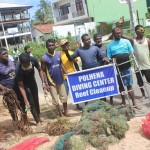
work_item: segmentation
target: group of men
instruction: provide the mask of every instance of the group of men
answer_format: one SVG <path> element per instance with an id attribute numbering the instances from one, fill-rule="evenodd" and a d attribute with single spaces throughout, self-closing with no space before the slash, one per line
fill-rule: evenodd
<path id="1" fill-rule="evenodd" d="M 56 108 L 58 112 L 59 116 L 64 115 L 68 117 L 70 116 L 68 112 L 67 104 L 69 89 L 67 79 L 67 74 L 73 72 L 81 70 L 77 62 L 79 56 L 82 64 L 82 70 L 90 69 L 96 67 L 104 65 L 110 63 L 110 59 L 115 59 L 116 63 L 119 64 L 126 62 L 128 62 L 118 67 L 121 76 L 123 76 L 122 81 L 118 75 L 118 80 L 119 88 L 120 92 L 124 91 L 124 86 L 126 86 L 135 108 L 140 109 L 135 100 L 134 92 L 132 88 L 133 80 L 132 74 L 131 65 L 129 61 L 129 55 L 134 52 L 143 76 L 144 74 L 148 83 L 150 80 L 150 62 L 149 58 L 150 40 L 144 37 L 144 30 L 143 26 L 139 25 L 135 27 L 135 31 L 137 36 L 135 39 L 122 35 L 122 29 L 118 28 L 113 28 L 112 33 L 113 39 L 106 47 L 102 42 L 102 36 L 98 33 L 94 34 L 93 39 L 95 42 L 94 46 L 91 44 L 91 40 L 89 34 L 83 34 L 81 38 L 83 45 L 77 48 L 75 52 L 71 51 L 69 42 L 66 38 L 61 40 L 56 44 L 55 39 L 50 39 L 46 41 L 47 52 L 42 56 L 41 61 L 41 65 L 39 65 L 38 61 L 31 55 L 30 51 L 30 47 L 25 47 L 25 52 L 20 54 L 18 63 L 15 66 L 12 61 L 8 58 L 8 54 L 6 48 L 0 48 L 0 90 L 5 91 L 5 94 L 9 93 L 10 89 L 12 89 L 15 91 L 21 106 L 25 114 L 27 108 L 29 108 L 37 124 L 39 124 L 41 120 L 40 115 L 40 110 L 38 94 L 38 89 L 37 84 L 35 79 L 35 75 L 34 68 L 37 69 L 41 78 L 44 91 L 50 92 L 52 99 L 52 103 Z M 139 87 L 144 85 L 143 81 L 139 73 L 136 73 Z M 56 46 L 58 43 L 61 48 L 61 51 L 56 51 Z M 125 105 L 125 96 L 121 94 L 122 102 Z M 142 95 L 145 99 L 145 93 L 143 88 L 141 88 Z M 60 107 L 59 98 L 63 105 L 63 112 Z M 77 109 L 82 110 L 82 107 L 78 104 L 76 104 Z M 113 104 L 113 96 L 110 99 L 111 104 Z M 89 104 L 86 101 L 85 105 Z"/>

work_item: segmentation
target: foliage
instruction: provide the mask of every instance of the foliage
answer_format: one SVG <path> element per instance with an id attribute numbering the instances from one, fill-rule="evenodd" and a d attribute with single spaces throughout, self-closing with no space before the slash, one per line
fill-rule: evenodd
<path id="1" fill-rule="evenodd" d="M 39 24 L 53 23 L 52 10 L 50 2 L 46 0 L 40 0 L 40 2 L 39 7 L 40 7 L 35 13 L 35 19 L 41 23 Z"/>
<path id="2" fill-rule="evenodd" d="M 44 44 L 42 44 L 38 45 L 37 42 L 30 42 L 32 41 L 28 42 L 24 45 L 26 46 L 30 46 L 32 55 L 38 60 L 40 61 L 41 58 L 46 51 L 47 53 L 47 50 Z M 12 49 L 10 49 L 9 52 L 9 54 L 13 56 L 14 55 L 12 51 L 14 50 Z M 20 53 L 23 52 L 24 52 L 24 48 L 23 47 L 17 50 L 21 51 L 20 52 Z"/>

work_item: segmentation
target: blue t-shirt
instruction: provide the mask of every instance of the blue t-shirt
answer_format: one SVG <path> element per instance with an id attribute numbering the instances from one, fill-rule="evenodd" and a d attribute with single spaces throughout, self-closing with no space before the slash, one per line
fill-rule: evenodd
<path id="1" fill-rule="evenodd" d="M 4 64 L 5 63 L 0 62 L 0 84 L 2 84 L 4 86 L 13 88 L 14 87 L 15 75 L 15 67 L 13 61 L 9 60 L 8 59 L 8 63 Z"/>
<path id="2" fill-rule="evenodd" d="M 114 39 L 111 43 L 108 44 L 107 49 L 107 56 L 108 58 L 112 58 L 114 56 L 118 54 L 131 53 L 133 52 L 133 48 L 129 40 L 125 39 L 120 38 L 122 39 L 118 40 L 115 41 Z"/>
<path id="3" fill-rule="evenodd" d="M 83 71 L 85 69 L 89 69 L 95 67 L 99 66 L 98 65 L 98 58 L 101 60 L 103 60 L 104 57 L 100 49 L 96 46 L 90 46 L 89 48 L 83 47 L 79 48 L 75 51 L 73 55 L 70 56 L 73 61 L 76 57 L 80 57 L 82 62 L 82 67 Z"/>
<path id="4" fill-rule="evenodd" d="M 63 77 L 61 69 L 61 56 L 60 52 L 56 51 L 55 50 L 54 55 L 52 55 L 48 53 L 44 54 L 42 58 L 46 65 L 46 74 L 48 81 L 49 85 L 59 85 L 63 83 Z"/>

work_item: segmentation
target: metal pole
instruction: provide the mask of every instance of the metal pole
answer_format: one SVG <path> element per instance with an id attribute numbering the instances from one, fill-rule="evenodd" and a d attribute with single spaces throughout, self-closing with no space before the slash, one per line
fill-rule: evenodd
<path id="1" fill-rule="evenodd" d="M 127 1 L 128 3 L 130 14 L 132 26 L 133 36 L 135 36 L 135 29 L 134 29 L 137 24 L 136 21 L 136 15 L 134 9 L 133 0 L 129 0 Z"/>

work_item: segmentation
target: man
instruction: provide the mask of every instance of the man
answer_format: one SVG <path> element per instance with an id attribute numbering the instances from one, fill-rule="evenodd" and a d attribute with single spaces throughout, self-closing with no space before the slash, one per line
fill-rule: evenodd
<path id="1" fill-rule="evenodd" d="M 137 25 L 135 28 L 136 36 L 137 34 L 136 38 L 129 37 L 124 35 L 121 37 L 128 39 L 132 44 L 134 49 L 134 53 L 139 66 L 139 70 L 140 69 L 143 76 L 145 76 L 146 79 L 149 84 L 150 82 L 150 39 L 149 39 L 144 36 L 145 30 L 143 26 L 141 25 Z M 138 85 L 142 88 L 140 88 L 142 95 L 142 99 L 145 99 L 146 97 L 144 89 L 141 87 L 144 86 L 144 83 L 142 78 L 140 72 L 138 72 L 136 73 L 137 81 Z M 135 69 L 137 69 L 136 67 L 135 65 Z M 121 25 L 122 27 L 122 24 Z"/>
<path id="2" fill-rule="evenodd" d="M 117 28 L 115 28 L 112 30 L 112 34 L 114 38 L 114 40 L 110 43 L 108 44 L 107 49 L 107 57 L 110 58 L 114 58 L 116 59 L 116 63 L 119 64 L 123 63 L 127 61 L 129 61 L 129 54 L 133 53 L 133 49 L 131 44 L 129 40 L 121 38 L 121 29 Z M 119 66 L 119 69 L 121 76 L 125 76 L 121 79 L 123 79 L 123 82 L 129 92 L 129 94 L 132 100 L 133 106 L 138 109 L 140 108 L 136 105 L 136 103 L 133 89 L 132 88 L 133 81 L 131 68 L 131 64 L 130 63 L 126 63 L 124 64 Z M 119 86 L 119 88 L 120 92 L 124 91 L 124 88 L 120 78 L 118 78 Z M 126 104 L 125 100 L 125 96 L 121 94 L 122 100 L 122 104 Z"/>
<path id="3" fill-rule="evenodd" d="M 24 48 L 24 52 L 28 54 L 33 57 L 33 55 L 32 55 L 30 46 L 25 46 Z"/>
<path id="4" fill-rule="evenodd" d="M 34 69 L 35 67 L 38 71 L 41 78 L 44 84 L 44 80 L 42 71 L 40 66 L 38 62 L 34 57 L 30 57 L 29 54 L 25 53 L 21 53 L 19 56 L 19 62 L 16 67 L 16 78 L 18 86 L 24 100 L 25 101 L 20 101 L 22 107 L 25 112 L 25 109 L 30 109 L 33 116 L 35 120 L 37 125 L 40 125 L 40 109 L 39 105 L 38 90 L 37 84 L 35 78 L 35 74 Z M 43 85 L 43 89 L 44 87 L 46 85 Z"/>
<path id="5" fill-rule="evenodd" d="M 74 61 L 69 61 L 67 57 L 66 56 L 65 52 L 68 51 L 70 55 L 74 53 L 73 52 L 69 50 L 70 46 L 68 40 L 66 39 L 62 39 L 59 43 L 60 47 L 61 45 L 62 50 L 60 51 L 61 55 L 61 57 L 62 63 L 67 72 L 67 73 L 71 73 L 77 71 L 79 71 L 80 70 L 77 62 L 79 60 L 75 59 Z M 68 96 L 69 92 L 69 88 L 67 80 L 66 74 L 64 74 L 64 82 L 67 94 Z M 76 106 L 78 110 L 82 110 L 82 107 L 78 104 L 76 104 Z"/>
<path id="6" fill-rule="evenodd" d="M 14 92 L 15 91 L 17 95 L 19 95 L 19 91 L 17 91 L 17 87 L 15 87 L 15 66 L 13 61 L 11 61 L 8 57 L 8 53 L 6 48 L 0 47 L 0 90 L 3 95 L 4 102 L 6 102 L 9 112 L 13 120 L 15 127 L 19 129 L 18 119 L 17 114 L 17 107 L 19 107 L 19 103 L 16 96 Z M 14 99 L 11 99 L 12 98 Z"/>
<path id="7" fill-rule="evenodd" d="M 69 117 L 67 106 L 67 96 L 64 84 L 64 81 L 62 71 L 62 67 L 61 56 L 60 52 L 56 51 L 55 50 L 56 46 L 55 44 L 55 40 L 53 39 L 48 39 L 46 42 L 46 47 L 48 51 L 48 52 L 44 54 L 41 60 L 41 66 L 44 73 L 45 80 L 44 81 L 48 91 L 51 93 L 52 98 L 52 102 L 55 107 L 56 105 L 56 108 L 58 112 L 60 117 L 62 116 L 62 112 L 59 103 L 59 99 L 63 104 L 64 112 L 63 114 L 68 117 Z M 58 100 L 58 96 L 59 94 L 59 98 Z M 66 72 L 65 69 L 64 71 Z"/>
<path id="8" fill-rule="evenodd" d="M 102 42 L 102 35 L 100 33 L 96 33 L 93 35 L 93 39 L 95 43 L 94 46 L 96 46 L 100 49 L 101 49 L 102 54 L 105 56 L 106 56 L 106 47 Z"/>
<path id="9" fill-rule="evenodd" d="M 103 56 L 103 54 L 102 54 L 100 49 L 96 46 L 91 45 L 91 41 L 89 35 L 87 34 L 83 34 L 81 37 L 83 44 L 84 44 L 83 47 L 81 47 L 75 50 L 75 51 L 71 56 L 66 50 L 66 55 L 70 61 L 73 61 L 76 57 L 80 57 L 81 58 L 82 66 L 82 70 L 93 68 L 99 66 L 98 59 L 100 59 L 102 61 L 106 61 L 108 64 L 109 60 L 108 58 Z M 86 101 L 85 105 L 89 104 Z"/>
<path id="10" fill-rule="evenodd" d="M 93 35 L 93 39 L 95 43 L 94 46 L 97 46 L 101 51 L 104 56 L 106 56 L 106 47 L 102 42 L 102 35 L 100 33 L 96 33 Z M 105 61 L 101 61 L 98 57 L 99 63 L 100 66 L 107 64 L 106 63 Z M 105 101 L 106 101 L 106 98 L 101 99 Z"/>

